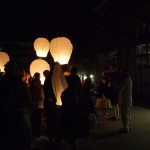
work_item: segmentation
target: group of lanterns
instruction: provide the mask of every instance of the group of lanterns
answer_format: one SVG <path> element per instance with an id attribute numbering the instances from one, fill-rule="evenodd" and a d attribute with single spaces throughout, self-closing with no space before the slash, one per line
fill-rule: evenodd
<path id="1" fill-rule="evenodd" d="M 62 65 L 63 64 L 67 64 L 70 58 L 72 51 L 73 47 L 71 42 L 68 38 L 64 37 L 53 38 L 50 42 L 45 38 L 37 38 L 34 42 L 34 48 L 36 52 L 36 55 L 39 57 L 46 57 L 48 53 L 49 49 L 50 51 L 50 52 L 54 60 L 54 62 L 58 62 Z"/>
<path id="2" fill-rule="evenodd" d="M 56 104 L 58 105 L 62 105 L 60 97 L 61 93 L 67 86 L 67 84 L 63 76 L 62 75 L 62 71 L 60 65 L 68 64 L 69 61 L 72 53 L 73 47 L 71 42 L 68 38 L 64 37 L 53 38 L 50 42 L 45 38 L 37 38 L 34 42 L 34 49 L 36 52 L 36 54 L 39 58 L 33 61 L 30 66 L 30 71 L 32 78 L 35 72 L 39 72 L 41 75 L 41 82 L 43 85 L 45 78 L 42 71 L 47 70 L 51 71 L 50 70 L 50 66 L 46 61 L 42 59 L 43 57 L 47 57 L 48 52 L 50 51 L 50 53 L 52 56 L 54 60 L 54 62 L 58 62 L 59 63 L 55 66 L 52 79 L 53 79 L 53 89 L 57 100 Z M 58 86 L 55 86 L 56 85 Z"/>
<path id="3" fill-rule="evenodd" d="M 68 63 L 72 52 L 73 47 L 71 42 L 68 38 L 64 37 L 60 37 L 52 39 L 50 42 L 45 38 L 41 37 L 35 40 L 33 45 L 36 52 L 36 54 L 39 58 L 33 61 L 30 66 L 30 71 L 32 78 L 35 72 L 39 72 L 41 75 L 41 82 L 43 83 L 45 79 L 44 74 L 43 76 L 43 71 L 46 70 L 50 70 L 50 66 L 46 61 L 42 59 L 43 57 L 47 57 L 48 52 L 50 51 L 50 53 L 52 56 L 54 60 L 54 62 L 59 62 L 59 64 L 63 65 Z"/>

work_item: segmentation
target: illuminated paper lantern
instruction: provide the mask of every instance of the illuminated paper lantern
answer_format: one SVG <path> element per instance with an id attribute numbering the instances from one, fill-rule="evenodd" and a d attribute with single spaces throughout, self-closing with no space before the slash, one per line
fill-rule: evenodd
<path id="1" fill-rule="evenodd" d="M 54 60 L 54 62 L 58 62 L 62 65 L 63 64 L 68 64 L 69 60 L 70 59 L 73 48 L 71 41 L 67 38 L 65 37 L 57 37 L 59 38 L 55 38 L 50 41 L 50 52 Z"/>
<path id="2" fill-rule="evenodd" d="M 5 66 L 3 65 L 8 64 L 6 63 L 10 61 L 9 55 L 5 52 L 0 52 L 0 69 L 3 73 Z"/>
<path id="3" fill-rule="evenodd" d="M 34 48 L 36 52 L 36 55 L 39 57 L 46 57 L 49 51 L 49 41 L 45 38 L 37 38 L 34 42 Z"/>
<path id="4" fill-rule="evenodd" d="M 43 73 L 45 70 L 49 70 L 50 72 L 50 66 L 45 60 L 41 59 L 37 59 L 33 61 L 30 66 L 30 73 L 32 77 L 34 76 L 35 72 L 39 72 L 40 74 L 41 79 L 40 77 L 40 79 L 42 84 L 44 84 L 45 79 L 45 75 L 44 77 Z"/>
<path id="5" fill-rule="evenodd" d="M 61 96 L 62 93 L 68 86 L 67 82 L 61 67 L 59 63 L 56 63 L 54 67 L 53 73 L 52 76 L 52 86 L 56 99 L 56 104 L 60 106 L 62 105 Z"/>

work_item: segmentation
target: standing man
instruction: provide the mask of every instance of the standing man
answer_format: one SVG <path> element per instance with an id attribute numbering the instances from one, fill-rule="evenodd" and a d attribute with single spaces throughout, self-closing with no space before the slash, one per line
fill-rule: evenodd
<path id="1" fill-rule="evenodd" d="M 124 133 L 128 133 L 131 129 L 131 114 L 132 98 L 132 82 L 131 78 L 126 69 L 127 68 L 121 68 L 120 73 L 120 77 L 121 81 L 119 93 L 120 104 L 121 114 L 121 119 L 123 126 L 123 127 L 120 131 Z"/>

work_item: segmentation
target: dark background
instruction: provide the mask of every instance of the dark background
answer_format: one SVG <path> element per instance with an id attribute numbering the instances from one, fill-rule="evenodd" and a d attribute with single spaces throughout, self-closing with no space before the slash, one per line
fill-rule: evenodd
<path id="1" fill-rule="evenodd" d="M 0 40 L 26 41 L 32 41 L 36 38 L 40 36 L 46 37 L 50 40 L 54 37 L 62 36 L 66 36 L 76 42 L 76 40 L 80 39 L 84 39 L 91 31 L 90 24 L 94 16 L 94 9 L 101 0 L 93 0 L 89 1 L 83 0 L 53 0 L 25 1 L 9 1 L 1 2 L 0 15 Z"/>

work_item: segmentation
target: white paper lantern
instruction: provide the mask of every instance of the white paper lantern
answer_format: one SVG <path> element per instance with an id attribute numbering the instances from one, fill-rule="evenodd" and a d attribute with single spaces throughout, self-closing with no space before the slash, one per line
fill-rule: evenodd
<path id="1" fill-rule="evenodd" d="M 3 65 L 8 64 L 6 63 L 10 61 L 9 55 L 5 52 L 0 52 L 0 70 L 3 71 L 4 71 L 5 66 Z"/>
<path id="2" fill-rule="evenodd" d="M 55 38 L 50 41 L 50 52 L 54 60 L 54 62 L 58 62 L 62 65 L 63 64 L 68 64 L 70 58 L 72 53 L 73 47 L 71 42 L 68 38 L 64 37 L 57 37 L 59 38 Z"/>
<path id="3" fill-rule="evenodd" d="M 48 70 L 50 71 L 50 66 L 45 60 L 41 59 L 37 59 L 33 61 L 30 66 L 30 73 L 32 77 L 33 77 L 36 72 L 39 72 L 41 77 L 40 79 L 42 84 L 44 84 L 45 78 L 44 74 L 43 76 L 43 71 Z"/>
<path id="4" fill-rule="evenodd" d="M 59 63 L 56 63 L 54 67 L 53 73 L 52 76 L 52 85 L 53 91 L 55 95 L 57 102 L 56 100 L 56 104 L 60 106 L 62 105 L 61 96 L 62 93 L 68 86 L 67 82 L 61 67 Z"/>
<path id="5" fill-rule="evenodd" d="M 34 42 L 34 48 L 36 52 L 36 55 L 39 57 L 46 57 L 49 51 L 49 41 L 45 38 L 37 38 Z"/>

